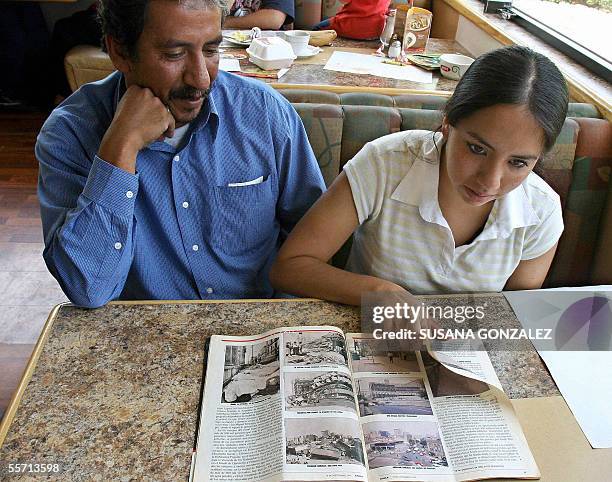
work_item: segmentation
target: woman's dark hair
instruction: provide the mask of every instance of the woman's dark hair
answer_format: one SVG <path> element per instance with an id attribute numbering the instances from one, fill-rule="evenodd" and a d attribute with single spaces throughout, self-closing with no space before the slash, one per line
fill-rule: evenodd
<path id="1" fill-rule="evenodd" d="M 551 149 L 563 126 L 567 112 L 569 97 L 567 86 L 562 74 L 552 61 L 546 57 L 526 47 L 515 45 L 494 50 L 479 57 L 475 60 L 458 83 L 453 94 L 442 111 L 451 125 L 455 125 L 462 119 L 481 109 L 499 104 L 518 104 L 526 106 L 542 128 L 544 135 L 544 148 L 545 152 Z"/>
<path id="2" fill-rule="evenodd" d="M 144 28 L 146 14 L 146 10 L 150 0 L 100 0 L 98 6 L 98 19 L 100 23 L 103 36 L 109 35 L 115 39 L 123 48 L 126 55 L 133 59 L 137 59 L 137 42 Z M 222 15 L 222 21 L 227 11 L 227 0 L 175 0 L 179 3 L 185 4 L 187 6 L 194 6 L 200 3 L 209 8 L 220 8 Z M 102 43 L 105 49 L 104 42 Z"/>

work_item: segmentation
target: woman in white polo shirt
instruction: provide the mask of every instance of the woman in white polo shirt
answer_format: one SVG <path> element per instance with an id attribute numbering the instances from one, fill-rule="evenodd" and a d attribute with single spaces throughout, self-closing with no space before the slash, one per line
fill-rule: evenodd
<path id="1" fill-rule="evenodd" d="M 321 197 L 295 228 L 283 246 L 271 271 L 271 280 L 276 289 L 303 296 L 309 296 L 358 305 L 362 293 L 369 291 L 409 291 L 416 294 L 491 291 L 540 288 L 552 261 L 563 226 L 560 198 L 533 170 L 536 163 L 553 145 L 563 125 L 567 111 L 568 93 L 562 74 L 549 59 L 525 47 L 511 46 L 490 52 L 478 58 L 460 81 L 444 109 L 444 120 L 438 132 L 409 131 L 392 134 L 369 143 L 349 162 L 325 195 Z M 354 239 L 346 271 L 326 263 L 354 232 Z"/>

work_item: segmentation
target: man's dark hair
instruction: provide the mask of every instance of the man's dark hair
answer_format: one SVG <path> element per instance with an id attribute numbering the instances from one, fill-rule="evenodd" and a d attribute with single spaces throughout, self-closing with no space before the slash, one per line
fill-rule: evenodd
<path id="1" fill-rule="evenodd" d="M 100 0 L 98 7 L 98 18 L 101 25 L 102 35 L 111 35 L 122 47 L 126 55 L 133 59 L 137 58 L 137 42 L 144 28 L 147 6 L 151 0 Z M 174 0 L 188 7 L 195 7 L 202 4 L 206 8 L 217 8 L 221 10 L 222 16 L 222 22 L 227 12 L 227 0 Z M 102 41 L 103 49 L 107 48 Z"/>
<path id="2" fill-rule="evenodd" d="M 481 109 L 499 104 L 512 104 L 525 105 L 544 131 L 544 152 L 548 151 L 554 144 L 563 126 L 567 112 L 569 99 L 568 89 L 562 74 L 552 61 L 546 57 L 526 47 L 515 45 L 494 50 L 477 58 L 472 64 L 459 82 L 444 109 L 449 124 L 455 125 L 462 119 Z"/>

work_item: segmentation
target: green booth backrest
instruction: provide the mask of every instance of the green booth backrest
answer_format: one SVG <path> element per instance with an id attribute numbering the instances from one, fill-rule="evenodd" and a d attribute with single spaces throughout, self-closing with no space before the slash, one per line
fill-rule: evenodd
<path id="1" fill-rule="evenodd" d="M 327 187 L 331 184 L 340 171 L 341 148 L 343 135 L 343 111 L 340 105 L 299 103 L 293 105 L 301 118 L 325 181 Z"/>
<path id="2" fill-rule="evenodd" d="M 576 117 L 572 121 L 577 125 L 577 140 L 570 173 L 570 184 L 564 205 L 564 213 L 565 231 L 559 243 L 558 251 L 549 276 L 555 286 L 565 285 L 576 286 L 592 284 L 591 275 L 595 268 L 594 263 L 596 250 L 610 250 L 610 246 L 598 246 L 599 237 L 605 230 L 604 206 L 612 206 L 612 124 L 606 120 L 600 119 Z M 558 171 L 565 171 L 569 165 L 569 160 L 560 157 L 558 161 Z M 556 189 L 555 184 L 548 179 L 550 185 Z M 569 131 L 565 140 L 569 143 Z M 569 150 L 563 154 L 570 157 Z M 608 273 L 608 281 L 612 273 Z"/>
<path id="3" fill-rule="evenodd" d="M 361 92 L 337 94 L 333 92 L 313 89 L 281 89 L 277 90 L 292 103 L 312 103 L 342 105 L 373 106 L 405 108 L 433 110 L 441 110 L 448 99 L 447 96 L 424 94 L 406 94 L 393 96 L 367 92 Z M 567 117 L 602 118 L 594 105 L 585 103 L 569 103 Z"/>
<path id="4" fill-rule="evenodd" d="M 398 109 L 391 107 L 361 106 L 353 105 L 345 105 L 341 107 L 344 112 L 344 121 L 340 165 L 342 166 L 356 154 L 366 143 L 385 135 L 401 131 L 401 115 Z"/>

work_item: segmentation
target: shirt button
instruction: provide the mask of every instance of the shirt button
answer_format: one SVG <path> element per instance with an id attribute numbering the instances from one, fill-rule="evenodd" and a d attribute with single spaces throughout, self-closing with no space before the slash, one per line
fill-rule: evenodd
<path id="1" fill-rule="evenodd" d="M 129 189 L 126 193 L 126 197 L 131 199 L 134 195 L 132 191 L 130 190 Z"/>
<path id="2" fill-rule="evenodd" d="M 182 207 L 186 209 L 187 208 L 189 207 L 189 203 L 186 201 L 185 200 L 182 204 Z"/>
<path id="3" fill-rule="evenodd" d="M 120 250 L 122 247 L 122 243 L 118 242 L 117 241 L 114 245 L 114 247 L 116 250 Z"/>
<path id="4" fill-rule="evenodd" d="M 180 160 L 180 156 L 179 155 L 175 155 L 173 158 L 173 161 L 178 162 Z"/>
<path id="5" fill-rule="evenodd" d="M 193 252 L 194 251 L 198 251 L 199 250 L 199 246 L 196 244 L 195 243 L 192 247 Z"/>
<path id="6" fill-rule="evenodd" d="M 213 289 L 209 287 L 207 289 L 206 287 L 206 291 L 208 294 L 212 294 L 213 293 Z"/>

